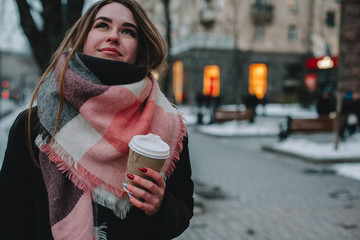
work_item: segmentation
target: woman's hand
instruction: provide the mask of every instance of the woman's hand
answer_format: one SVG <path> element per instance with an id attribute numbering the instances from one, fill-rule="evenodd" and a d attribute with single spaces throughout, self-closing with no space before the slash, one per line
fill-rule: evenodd
<path id="1" fill-rule="evenodd" d="M 143 178 L 139 176 L 135 175 L 128 174 L 127 176 L 132 182 L 137 184 L 143 187 L 149 191 L 146 191 L 131 184 L 129 184 L 126 188 L 129 192 L 139 197 L 145 201 L 139 201 L 135 196 L 130 196 L 130 201 L 133 205 L 142 210 L 148 215 L 153 215 L 157 213 L 162 203 L 165 189 L 166 185 L 162 175 L 160 173 L 153 170 L 149 168 L 139 168 L 140 171 L 145 175 L 153 179 L 154 182 Z"/>

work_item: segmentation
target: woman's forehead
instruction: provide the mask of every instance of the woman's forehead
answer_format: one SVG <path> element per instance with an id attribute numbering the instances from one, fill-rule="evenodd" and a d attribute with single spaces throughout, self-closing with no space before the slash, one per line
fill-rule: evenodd
<path id="1" fill-rule="evenodd" d="M 115 22 L 117 21 L 124 22 L 128 22 L 137 25 L 133 14 L 131 10 L 122 4 L 114 2 L 112 3 L 107 4 L 100 8 L 95 17 L 95 20 L 99 18 L 100 17 L 106 17 L 110 19 Z"/>

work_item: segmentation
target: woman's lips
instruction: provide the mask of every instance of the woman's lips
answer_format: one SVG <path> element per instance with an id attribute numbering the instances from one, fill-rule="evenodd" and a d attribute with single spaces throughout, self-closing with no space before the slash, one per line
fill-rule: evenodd
<path id="1" fill-rule="evenodd" d="M 100 52 L 104 53 L 102 54 L 117 56 L 122 56 L 122 55 L 116 48 L 106 47 L 108 48 L 104 48 L 100 49 Z"/>

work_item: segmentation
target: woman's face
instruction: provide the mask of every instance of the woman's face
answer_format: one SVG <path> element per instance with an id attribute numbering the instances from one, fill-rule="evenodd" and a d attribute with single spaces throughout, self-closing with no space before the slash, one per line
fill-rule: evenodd
<path id="1" fill-rule="evenodd" d="M 138 43 L 138 35 L 137 26 L 132 13 L 127 7 L 119 3 L 110 3 L 101 8 L 96 15 L 93 25 L 90 30 L 84 44 L 83 53 L 91 56 L 113 60 L 125 62 L 132 64 L 136 62 Z"/>

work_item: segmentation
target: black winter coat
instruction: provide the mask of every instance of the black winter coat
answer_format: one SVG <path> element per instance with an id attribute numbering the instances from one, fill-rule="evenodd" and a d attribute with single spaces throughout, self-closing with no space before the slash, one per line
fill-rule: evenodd
<path id="1" fill-rule="evenodd" d="M 4 160 L 0 175 L 0 240 L 25 239 L 49 240 L 53 239 L 49 221 L 49 210 L 47 193 L 42 175 L 41 169 L 37 168 L 30 158 L 29 150 L 27 142 L 27 121 L 28 111 L 24 111 L 18 117 L 11 128 Z M 165 193 L 162 205 L 158 213 L 154 216 L 147 216 L 142 210 L 132 207 L 126 219 L 122 220 L 117 218 L 110 210 L 102 206 L 98 206 L 99 219 L 108 222 L 107 239 L 170 239 L 179 235 L 188 227 L 190 219 L 193 215 L 193 183 L 191 179 L 191 171 L 188 148 L 188 141 L 187 136 L 183 142 L 184 146 L 180 159 L 172 176 L 167 180 Z M 34 108 L 32 120 L 32 139 L 33 151 L 37 158 L 39 151 L 35 145 L 34 140 L 37 134 L 35 126 L 38 121 L 36 112 L 36 108 Z"/>

